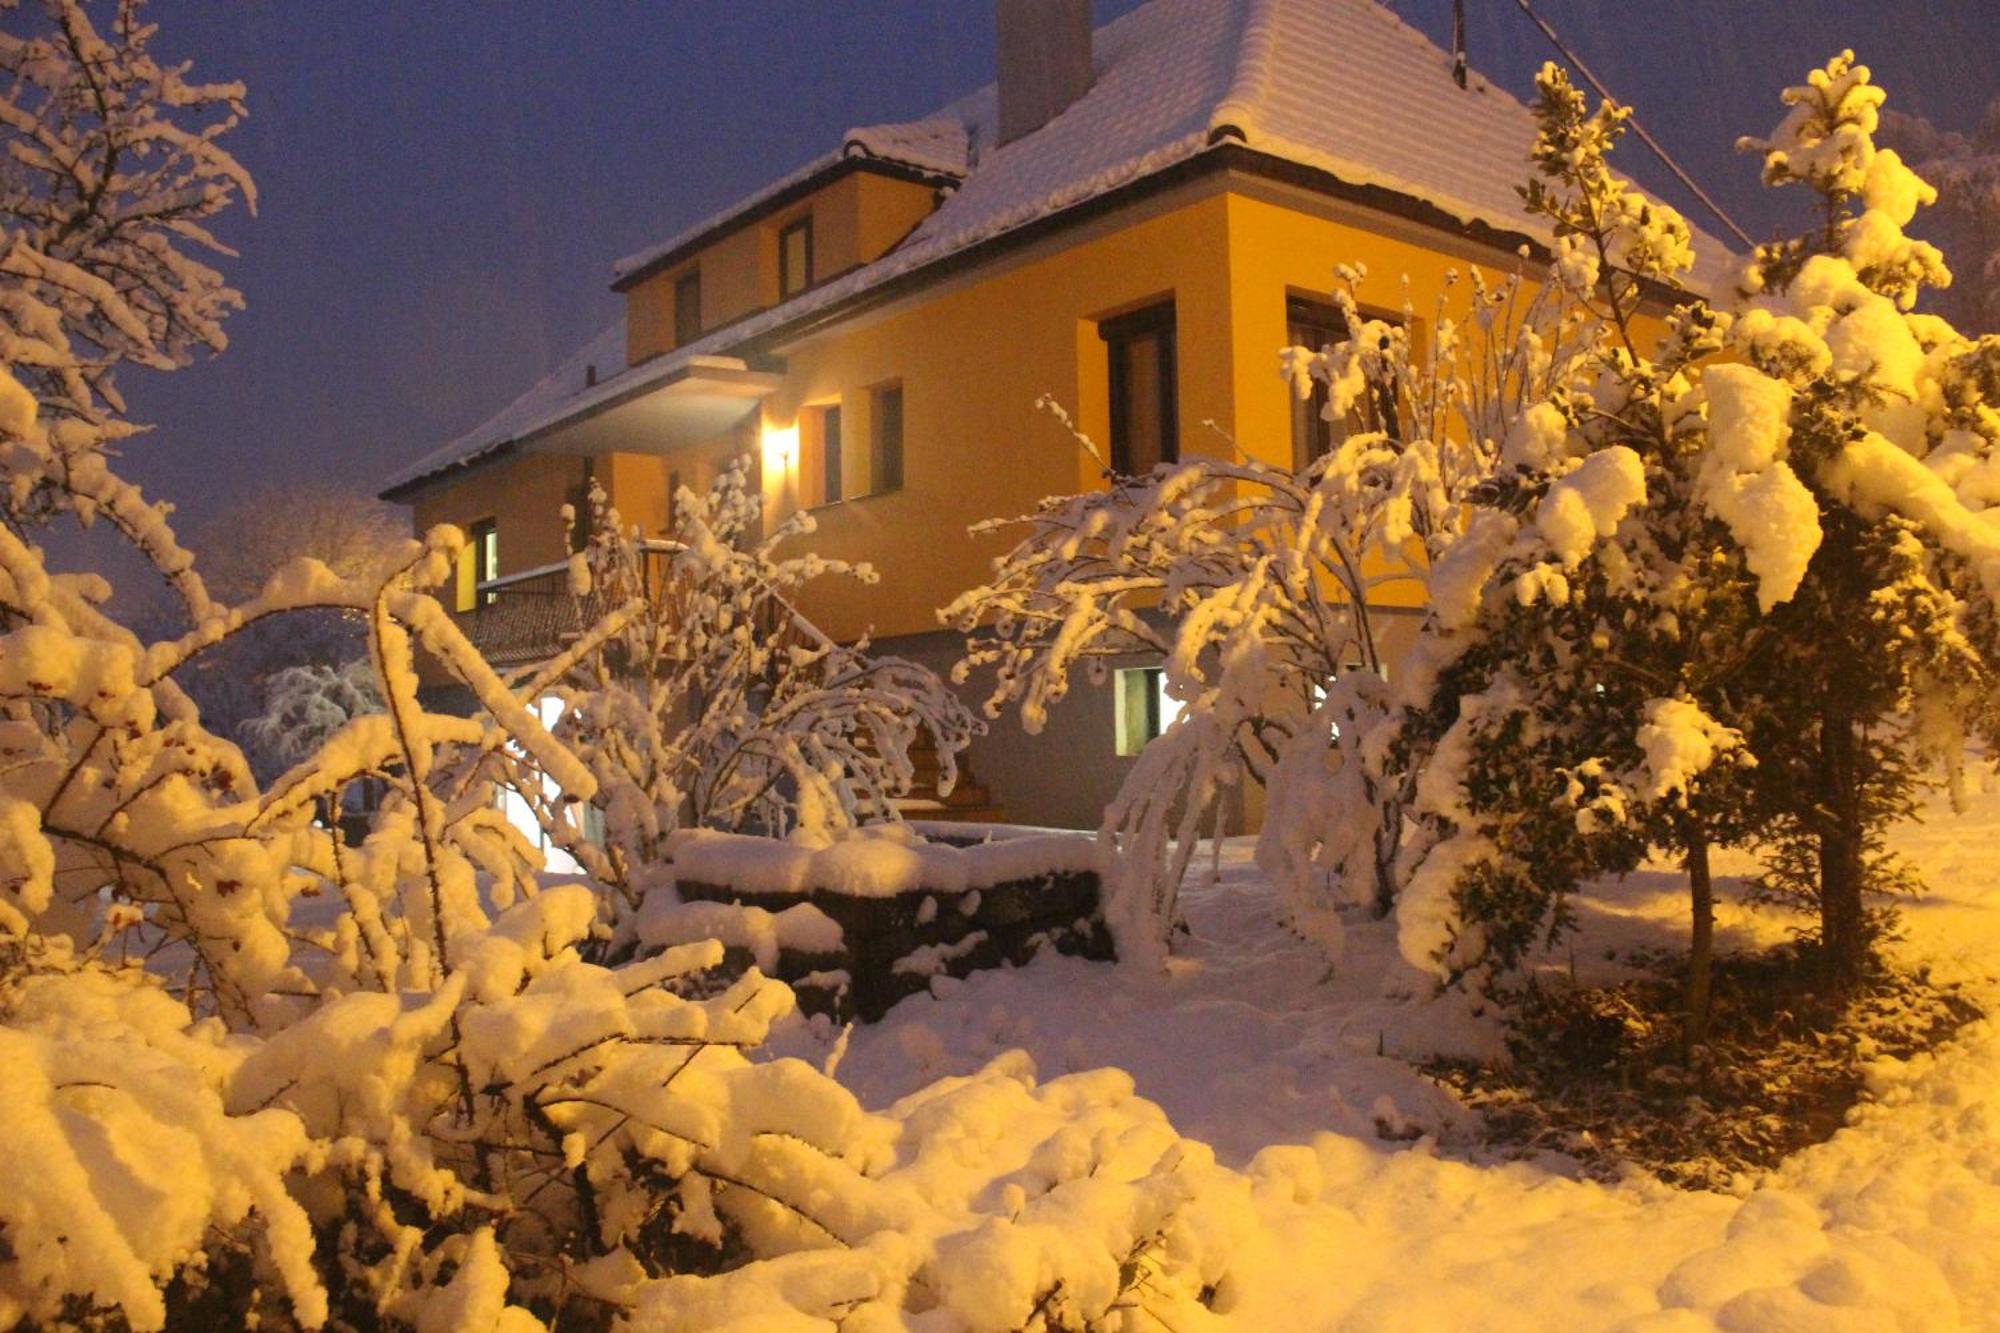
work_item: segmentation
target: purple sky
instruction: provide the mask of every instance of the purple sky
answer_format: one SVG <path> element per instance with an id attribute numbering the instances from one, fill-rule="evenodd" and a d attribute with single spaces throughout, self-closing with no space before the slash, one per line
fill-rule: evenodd
<path id="1" fill-rule="evenodd" d="M 225 266 L 248 300 L 223 357 L 173 375 L 128 378 L 136 414 L 159 429 L 129 449 L 132 473 L 198 523 L 255 479 L 329 480 L 369 489 L 398 463 L 479 422 L 616 315 L 609 265 L 835 145 L 846 126 L 919 115 L 991 78 L 992 14 L 987 0 L 572 0 L 556 4 L 399 3 L 278 4 L 236 0 L 156 0 L 163 53 L 194 58 L 198 75 L 246 80 L 252 117 L 230 142 L 261 184 L 262 213 L 224 228 L 243 254 Z M 1734 137 L 1775 123 L 1779 87 L 1845 44 L 1857 48 L 1899 107 L 1968 129 L 2000 87 L 2000 29 L 1986 0 L 1749 3 L 1745 0 L 1539 0 L 1537 8 L 1755 235 L 1769 234 L 1792 201 L 1757 187 L 1755 162 L 1730 151 Z M 1549 50 L 1510 0 L 1468 0 L 1472 64 L 1518 94 Z M 1393 8 L 1442 43 L 1449 32 L 1450 0 L 1401 0 Z M 1664 192 L 1661 174 L 1633 141 L 1623 165 Z M 1099 21 L 1135 7 L 1132 0 L 1097 0 Z"/>

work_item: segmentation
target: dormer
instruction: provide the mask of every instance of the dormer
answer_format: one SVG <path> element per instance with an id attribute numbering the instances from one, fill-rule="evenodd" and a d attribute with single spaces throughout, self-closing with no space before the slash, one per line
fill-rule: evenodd
<path id="1" fill-rule="evenodd" d="M 626 299 L 628 361 L 631 365 L 668 353 L 757 312 L 782 303 L 884 255 L 936 208 L 942 191 L 960 180 L 965 146 L 964 130 L 955 122 L 852 130 L 841 152 L 818 160 L 748 199 L 618 266 L 612 288 Z"/>

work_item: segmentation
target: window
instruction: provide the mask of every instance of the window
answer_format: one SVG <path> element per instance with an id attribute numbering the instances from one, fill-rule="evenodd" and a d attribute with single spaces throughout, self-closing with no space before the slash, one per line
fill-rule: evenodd
<path id="1" fill-rule="evenodd" d="M 1158 666 L 1117 670 L 1114 677 L 1115 701 L 1114 731 L 1117 755 L 1128 757 L 1138 755 L 1148 742 L 1162 734 L 1181 714 L 1182 703 L 1166 694 L 1164 670 Z"/>
<path id="2" fill-rule="evenodd" d="M 674 339 L 676 347 L 684 346 L 698 339 L 702 331 L 701 292 L 701 277 L 699 268 L 695 268 L 680 276 L 674 283 Z"/>
<path id="3" fill-rule="evenodd" d="M 497 594 L 491 590 L 481 590 L 480 585 L 497 578 L 499 573 L 498 560 L 497 525 L 492 518 L 476 522 L 470 526 L 468 544 L 462 557 L 457 601 L 459 611 L 467 611 L 495 602 Z"/>
<path id="4" fill-rule="evenodd" d="M 787 299 L 803 291 L 813 284 L 814 250 L 811 216 L 807 215 L 784 227 L 779 233 L 778 244 L 780 300 Z"/>
<path id="5" fill-rule="evenodd" d="M 1167 303 L 1101 322 L 1099 330 L 1107 345 L 1108 355 L 1112 469 L 1122 475 L 1140 475 L 1161 463 L 1178 461 L 1174 307 Z"/>
<path id="6" fill-rule="evenodd" d="M 872 392 L 871 428 L 870 486 L 874 493 L 898 490 L 903 486 L 904 414 L 903 391 L 900 385 L 882 386 Z"/>
<path id="7" fill-rule="evenodd" d="M 1346 435 L 1346 423 L 1335 423 L 1325 418 L 1329 390 L 1324 382 L 1315 380 L 1306 399 L 1291 393 L 1293 454 L 1294 468 L 1301 469 L 1330 452 L 1333 444 Z M 1333 305 L 1301 297 L 1286 298 L 1287 337 L 1289 344 L 1316 352 L 1347 338 L 1345 320 Z"/>
<path id="8" fill-rule="evenodd" d="M 837 404 L 820 409 L 818 426 L 820 465 L 819 504 L 839 503 L 843 497 L 843 470 L 841 409 Z"/>
<path id="9" fill-rule="evenodd" d="M 529 762 L 518 767 L 519 781 L 531 784 L 526 791 L 515 785 L 499 785 L 496 790 L 497 801 L 504 818 L 530 842 L 542 851 L 546 870 L 554 874 L 579 874 L 582 865 L 550 838 L 536 810 L 562 802 L 565 793 L 555 781 Z M 603 813 L 590 802 L 581 802 L 581 831 L 585 840 L 601 848 L 604 844 Z M 559 698 L 547 694 L 533 701 L 532 710 L 543 726 L 553 731 L 561 722 L 564 706 Z M 517 743 L 510 741 L 506 744 L 510 754 L 523 755 Z"/>
<path id="10" fill-rule="evenodd" d="M 1294 466 L 1300 470 L 1332 451 L 1333 446 L 1357 431 L 1373 428 L 1396 434 L 1397 428 L 1394 396 L 1379 393 L 1376 399 L 1376 422 L 1368 423 L 1359 409 L 1351 410 L 1343 421 L 1328 421 L 1324 415 L 1328 400 L 1327 385 L 1314 380 L 1309 396 L 1302 400 L 1291 393 L 1292 431 Z M 1290 344 L 1317 352 L 1350 336 L 1342 313 L 1329 302 L 1293 295 L 1286 298 L 1287 337 Z"/>

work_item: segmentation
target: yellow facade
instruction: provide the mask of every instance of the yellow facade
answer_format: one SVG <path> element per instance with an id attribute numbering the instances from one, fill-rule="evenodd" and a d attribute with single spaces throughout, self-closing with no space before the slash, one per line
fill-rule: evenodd
<path id="1" fill-rule="evenodd" d="M 1005 536 L 968 534 L 976 522 L 1028 513 L 1040 498 L 1101 485 L 1101 464 L 1035 401 L 1050 395 L 1103 452 L 1109 440 L 1108 366 L 1099 321 L 1170 300 L 1176 312 L 1178 433 L 1182 456 L 1242 451 L 1281 464 L 1292 454 L 1290 392 L 1277 373 L 1289 294 L 1326 295 L 1336 263 L 1365 265 L 1364 306 L 1398 313 L 1408 297 L 1421 341 L 1450 271 L 1478 265 L 1496 282 L 1515 258 L 1306 190 L 1219 172 L 947 278 L 895 303 L 770 350 L 784 365 L 781 385 L 739 430 L 664 454 L 634 451 L 598 455 L 590 467 L 625 520 L 650 534 L 665 531 L 672 483 L 703 488 L 733 455 L 757 454 L 769 524 L 802 507 L 812 511 L 821 555 L 872 564 L 884 577 L 874 586 L 824 580 L 807 607 L 838 638 L 898 636 L 937 629 L 936 610 L 985 578 Z M 776 302 L 776 234 L 803 210 L 813 210 L 817 254 L 849 265 L 887 250 L 930 206 L 926 186 L 857 171 L 699 251 L 705 307 L 725 322 Z M 425 488 L 415 500 L 417 523 L 498 521 L 502 577 L 563 558 L 559 508 L 581 494 L 585 462 L 577 456 L 525 452 Z M 626 293 L 634 359 L 670 350 L 675 266 L 649 276 Z M 869 474 L 875 390 L 892 384 L 903 389 L 904 455 L 902 487 L 884 491 Z M 822 504 L 820 423 L 828 406 L 842 410 L 842 502 Z M 1460 281 L 1445 307 L 1454 319 L 1467 314 L 1470 285 Z M 1414 607 L 1419 590 L 1409 584 L 1383 590 L 1389 603 Z"/>
<path id="2" fill-rule="evenodd" d="M 819 188 L 712 241 L 690 255 L 634 284 L 626 291 L 627 363 L 635 364 L 674 350 L 675 285 L 692 270 L 700 273 L 703 330 L 719 328 L 777 303 L 779 296 L 778 237 L 783 230 L 803 218 L 811 217 L 814 282 L 822 282 L 884 255 L 928 214 L 935 203 L 935 189 L 927 184 L 859 169 L 840 174 Z"/>
<path id="3" fill-rule="evenodd" d="M 1226 454 L 1234 444 L 1267 461 L 1286 463 L 1292 451 L 1290 393 L 1278 373 L 1287 294 L 1327 294 L 1335 263 L 1365 263 L 1364 305 L 1400 311 L 1406 274 L 1420 341 L 1450 271 L 1478 263 L 1497 281 L 1509 256 L 1426 235 L 1411 225 L 1258 180 L 1217 175 L 915 297 L 899 306 L 783 348 L 785 383 L 763 406 L 766 509 L 773 520 L 803 504 L 818 522 L 814 547 L 826 556 L 871 562 L 885 577 L 874 587 L 828 586 L 814 592 L 811 609 L 836 636 L 894 636 L 937 629 L 936 609 L 985 578 L 1003 540 L 968 536 L 966 528 L 984 519 L 1028 513 L 1040 497 L 1101 485 L 1099 465 L 1036 400 L 1046 393 L 1070 409 L 1082 431 L 1104 448 L 1109 436 L 1108 373 L 1099 320 L 1170 299 L 1176 308 L 1179 437 L 1182 455 Z M 811 413 L 831 403 L 842 407 L 848 493 L 864 492 L 870 387 L 892 381 L 904 386 L 905 478 L 902 490 L 817 506 Z M 1383 590 L 1390 604 L 1416 605 L 1418 589 L 1407 584 Z M 1468 312 L 1468 284 L 1459 283 L 1447 308 L 1455 318 Z"/>

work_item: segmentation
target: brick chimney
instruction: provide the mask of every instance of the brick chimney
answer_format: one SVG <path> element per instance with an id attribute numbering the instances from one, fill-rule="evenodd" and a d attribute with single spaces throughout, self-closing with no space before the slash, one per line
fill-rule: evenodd
<path id="1" fill-rule="evenodd" d="M 1004 144 L 1040 128 L 1089 90 L 1093 78 L 1090 0 L 995 0 L 998 52 L 999 143 Z"/>

